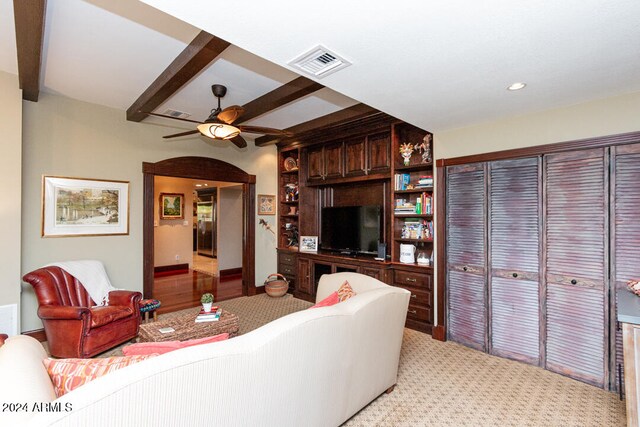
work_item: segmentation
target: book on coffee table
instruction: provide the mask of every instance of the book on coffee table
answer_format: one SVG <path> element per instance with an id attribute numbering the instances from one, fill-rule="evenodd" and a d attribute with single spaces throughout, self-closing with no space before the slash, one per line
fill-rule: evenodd
<path id="1" fill-rule="evenodd" d="M 195 320 L 196 323 L 207 322 L 212 322 L 217 321 L 219 320 L 222 313 L 221 309 L 217 308 L 215 311 L 207 312 L 202 311 L 198 315 Z"/>

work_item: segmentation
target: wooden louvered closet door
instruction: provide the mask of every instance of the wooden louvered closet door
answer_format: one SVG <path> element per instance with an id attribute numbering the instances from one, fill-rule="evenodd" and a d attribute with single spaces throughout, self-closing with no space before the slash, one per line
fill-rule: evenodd
<path id="1" fill-rule="evenodd" d="M 626 287 L 626 281 L 640 278 L 640 144 L 611 147 L 612 168 L 611 183 L 612 194 L 611 199 L 611 262 L 612 268 L 611 275 L 612 301 L 615 290 Z M 617 366 L 623 364 L 622 340 L 622 330 L 616 329 L 616 322 L 612 321 L 611 335 L 615 337 L 615 366 L 611 366 L 614 372 L 612 382 L 613 388 L 617 389 L 619 383 Z M 618 318 L 614 306 L 613 313 L 614 319 Z"/>
<path id="2" fill-rule="evenodd" d="M 608 383 L 608 239 L 608 164 L 605 149 L 592 149 L 573 152 L 547 155 L 544 160 L 546 263 L 546 366 L 549 370 L 573 377 L 601 387 Z"/>
<path id="3" fill-rule="evenodd" d="M 487 344 L 486 326 L 487 322 L 486 311 L 486 199 L 485 164 L 473 164 L 448 167 L 446 179 L 447 187 L 446 199 L 447 217 L 447 230 L 446 243 L 447 249 L 448 339 L 477 349 L 486 350 Z"/>
<path id="4" fill-rule="evenodd" d="M 489 278 L 490 328 L 490 353 L 497 355 L 538 365 L 540 361 L 540 282 L 539 278 L 541 221 L 541 177 L 540 158 L 509 160 L 492 162 L 489 166 Z"/>

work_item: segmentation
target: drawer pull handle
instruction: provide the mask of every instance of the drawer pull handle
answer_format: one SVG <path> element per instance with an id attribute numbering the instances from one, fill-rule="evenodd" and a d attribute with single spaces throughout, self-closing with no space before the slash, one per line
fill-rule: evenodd
<path id="1" fill-rule="evenodd" d="M 415 314 L 413 315 L 417 314 L 417 310 L 408 310 L 407 309 L 408 313 Z"/>
<path id="2" fill-rule="evenodd" d="M 406 281 L 415 283 L 417 280 L 414 278 L 406 278 Z"/>
<path id="3" fill-rule="evenodd" d="M 516 273 L 514 273 L 512 274 L 513 278 L 517 278 L 518 276 L 518 274 Z"/>
<path id="4" fill-rule="evenodd" d="M 466 267 L 463 267 L 463 271 L 466 271 L 464 272 L 468 271 L 468 267 L 464 266 Z"/>
<path id="5" fill-rule="evenodd" d="M 412 298 L 416 299 L 417 297 L 417 295 L 415 294 L 411 294 L 411 298 Z"/>
<path id="6" fill-rule="evenodd" d="M 573 285 L 576 285 L 577 284 L 577 280 L 576 279 L 572 279 L 570 283 Z"/>

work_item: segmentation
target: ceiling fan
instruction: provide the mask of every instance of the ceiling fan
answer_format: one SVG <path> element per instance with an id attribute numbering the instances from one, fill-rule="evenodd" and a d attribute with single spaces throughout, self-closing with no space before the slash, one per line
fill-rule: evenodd
<path id="1" fill-rule="evenodd" d="M 235 105 L 222 109 L 220 103 L 220 99 L 226 95 L 227 89 L 224 85 L 214 84 L 211 88 L 214 96 L 218 99 L 218 105 L 216 109 L 212 109 L 208 118 L 203 122 L 188 119 L 150 112 L 143 113 L 154 116 L 178 120 L 198 124 L 197 129 L 189 131 L 163 136 L 165 139 L 190 135 L 200 133 L 205 136 L 213 139 L 222 140 L 229 140 L 240 148 L 247 147 L 247 142 L 240 134 L 241 132 L 272 135 L 292 136 L 292 133 L 282 130 L 266 127 L 241 125 L 235 126 L 232 124 L 245 112 L 241 106 Z"/>

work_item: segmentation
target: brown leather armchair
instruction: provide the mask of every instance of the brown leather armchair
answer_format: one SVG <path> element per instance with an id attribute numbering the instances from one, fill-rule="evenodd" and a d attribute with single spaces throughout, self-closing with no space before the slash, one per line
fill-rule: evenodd
<path id="1" fill-rule="evenodd" d="M 47 266 L 26 274 L 22 279 L 33 286 L 39 302 L 38 315 L 43 323 L 51 355 L 64 358 L 88 358 L 105 351 L 137 336 L 141 318 L 138 304 L 142 296 L 139 292 L 118 290 L 109 292 L 109 305 L 94 307 L 95 303 L 91 298 L 80 281 L 59 267 Z"/>

